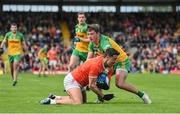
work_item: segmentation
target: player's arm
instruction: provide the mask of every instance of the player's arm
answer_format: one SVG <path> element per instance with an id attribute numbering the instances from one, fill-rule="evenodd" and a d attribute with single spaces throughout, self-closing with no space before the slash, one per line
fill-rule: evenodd
<path id="1" fill-rule="evenodd" d="M 90 39 L 86 38 L 80 38 L 79 37 L 80 41 L 85 42 L 90 42 Z"/>
<path id="2" fill-rule="evenodd" d="M 104 94 L 100 91 L 96 85 L 97 78 L 94 78 L 97 76 L 89 76 L 89 85 L 88 85 L 91 90 L 96 94 L 102 98 L 104 97 Z"/>
<path id="3" fill-rule="evenodd" d="M 88 52 L 87 59 L 87 60 L 91 58 L 93 58 L 94 54 L 93 52 Z"/>
<path id="4" fill-rule="evenodd" d="M 42 52 L 42 49 L 40 49 L 40 51 L 38 53 L 38 58 Z"/>
<path id="5" fill-rule="evenodd" d="M 0 48 L 3 48 L 4 44 L 6 43 L 7 35 L 6 35 L 2 42 L 0 46 Z"/>
<path id="6" fill-rule="evenodd" d="M 88 51 L 87 60 L 94 57 L 93 46 L 92 42 L 89 43 Z"/>
<path id="7" fill-rule="evenodd" d="M 26 42 L 24 41 L 22 42 L 23 48 L 26 54 L 28 52 L 28 48 Z"/>
<path id="8" fill-rule="evenodd" d="M 86 38 L 81 38 L 77 36 L 76 35 L 74 41 L 77 42 L 90 42 L 90 39 Z"/>

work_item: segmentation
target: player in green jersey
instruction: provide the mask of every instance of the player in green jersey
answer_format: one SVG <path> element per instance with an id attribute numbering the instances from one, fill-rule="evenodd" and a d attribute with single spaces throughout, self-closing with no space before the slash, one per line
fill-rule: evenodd
<path id="1" fill-rule="evenodd" d="M 75 33 L 76 35 L 74 39 L 76 43 L 75 49 L 74 49 L 72 54 L 70 58 L 69 68 L 69 72 L 73 70 L 76 66 L 80 64 L 81 61 L 85 62 L 83 61 L 85 61 L 87 57 L 88 49 L 89 39 L 87 37 L 87 27 L 85 14 L 81 12 L 82 13 L 78 13 L 78 19 L 77 17 L 78 23 L 75 27 Z"/>
<path id="2" fill-rule="evenodd" d="M 23 53 L 23 47 L 26 51 L 26 48 L 27 50 L 24 36 L 21 32 L 17 31 L 17 25 L 16 23 L 12 23 L 10 29 L 11 31 L 7 33 L 6 33 L 5 37 L 0 46 L 0 48 L 3 48 L 4 45 L 7 41 L 8 47 L 7 46 L 8 50 L 8 56 L 10 64 L 11 73 L 13 80 L 13 85 L 14 87 L 17 83 L 18 67 L 19 62 L 21 59 L 21 57 Z"/>
<path id="3" fill-rule="evenodd" d="M 127 55 L 119 45 L 113 40 L 110 37 L 100 34 L 100 28 L 98 24 L 93 24 L 88 26 L 88 37 L 91 41 L 89 45 L 89 49 L 88 58 L 93 58 L 91 57 L 97 56 L 105 53 L 106 49 L 110 48 L 114 48 L 116 50 L 120 53 L 118 57 L 114 66 L 115 79 L 115 83 L 118 88 L 128 91 L 137 95 L 143 100 L 145 104 L 150 104 L 151 102 L 151 101 L 148 95 L 141 91 L 140 91 L 132 85 L 126 82 L 125 81 L 127 77 L 128 73 L 130 70 L 131 64 L 129 59 Z"/>

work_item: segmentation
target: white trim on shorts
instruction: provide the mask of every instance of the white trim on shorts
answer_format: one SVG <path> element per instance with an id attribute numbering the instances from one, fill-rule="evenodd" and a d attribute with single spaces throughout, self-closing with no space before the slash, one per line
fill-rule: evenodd
<path id="1" fill-rule="evenodd" d="M 129 72 L 127 70 L 122 68 L 118 68 L 117 70 L 116 68 L 116 73 L 119 69 L 121 71 L 125 71 L 127 73 Z"/>
<path id="2" fill-rule="evenodd" d="M 65 76 L 64 81 L 64 87 L 66 91 L 67 91 L 72 88 L 78 88 L 82 90 L 82 86 L 75 80 L 74 79 L 71 73 L 69 73 Z"/>

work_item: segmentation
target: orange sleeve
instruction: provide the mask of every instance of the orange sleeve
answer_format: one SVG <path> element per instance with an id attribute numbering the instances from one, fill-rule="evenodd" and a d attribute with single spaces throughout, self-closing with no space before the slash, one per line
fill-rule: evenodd
<path id="1" fill-rule="evenodd" d="M 93 77 L 92 76 L 95 78 L 97 78 L 99 74 L 99 68 L 98 68 L 93 65 L 92 65 L 89 72 L 89 76 Z"/>

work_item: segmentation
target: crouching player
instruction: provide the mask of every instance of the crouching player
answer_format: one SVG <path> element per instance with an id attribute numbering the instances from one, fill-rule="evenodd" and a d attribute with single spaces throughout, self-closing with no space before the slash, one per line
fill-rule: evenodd
<path id="1" fill-rule="evenodd" d="M 108 94 L 104 95 L 98 88 L 96 85 L 96 82 L 98 77 L 105 69 L 110 68 L 114 65 L 116 59 L 119 54 L 115 49 L 109 48 L 109 50 L 108 48 L 103 56 L 98 56 L 98 57 L 87 60 L 86 62 L 79 66 L 67 75 L 64 80 L 64 87 L 68 94 L 68 96 L 60 96 L 52 95 L 47 98 L 40 101 L 41 104 L 72 104 L 76 105 L 77 104 L 81 104 L 86 102 L 86 95 L 84 90 L 82 89 L 88 85 L 91 90 L 97 95 L 99 96 L 101 100 L 106 100 L 106 101 L 110 100 L 114 97 L 113 94 Z"/>

